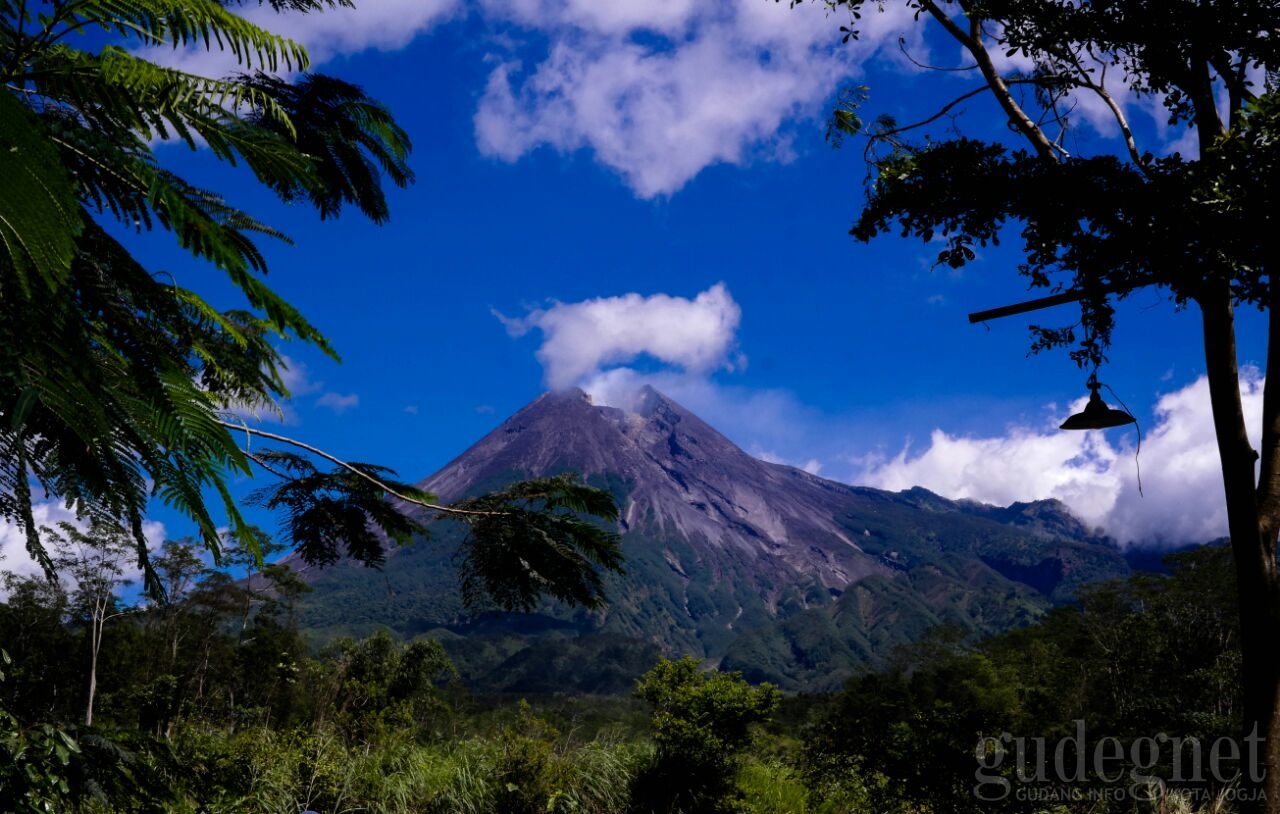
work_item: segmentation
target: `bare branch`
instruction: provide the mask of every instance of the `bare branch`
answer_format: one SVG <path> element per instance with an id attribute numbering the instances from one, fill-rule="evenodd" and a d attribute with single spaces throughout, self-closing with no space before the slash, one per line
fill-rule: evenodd
<path id="1" fill-rule="evenodd" d="M 992 89 L 989 85 L 984 84 L 955 98 L 939 109 L 932 115 L 922 120 L 909 124 L 884 130 L 876 133 L 875 137 L 887 137 L 900 135 L 906 132 L 926 126 L 936 121 L 946 115 L 961 103 Z M 1034 84 L 1038 81 L 1034 79 L 1012 79 L 1007 82 L 1011 85 L 1028 84 Z"/>
<path id="2" fill-rule="evenodd" d="M 1082 63 L 1078 55 L 1074 55 L 1073 59 L 1078 75 L 1079 85 L 1092 91 L 1106 104 L 1121 130 L 1130 158 L 1145 176 L 1149 173 L 1149 168 L 1138 148 L 1130 125 L 1122 109 L 1105 86 L 1107 65 L 1102 62 L 1102 75 L 1099 81 L 1095 82 L 1089 72 Z"/>
<path id="3" fill-rule="evenodd" d="M 973 56 L 984 78 L 994 93 L 997 101 L 1013 125 L 1031 145 L 1038 155 L 1047 160 L 1054 160 L 1057 153 L 1054 144 L 1019 105 L 1010 92 L 1008 83 L 1001 76 L 982 42 L 980 21 L 970 18 L 969 31 L 965 31 L 941 9 L 935 0 L 921 0 L 921 6 L 958 42 Z M 968 14 L 967 4 L 961 3 L 961 8 Z"/>
<path id="4" fill-rule="evenodd" d="M 246 424 L 230 422 L 215 417 L 215 422 L 226 429 L 242 431 L 249 435 L 291 445 L 337 465 L 373 484 L 398 500 L 449 515 L 489 517 L 504 516 L 507 512 L 468 510 L 455 508 L 434 503 L 399 492 L 380 479 L 359 468 L 316 447 L 286 436 L 251 427 Z M 245 454 L 265 469 L 280 477 L 284 476 L 267 466 L 257 456 L 247 452 Z"/>
<path id="5" fill-rule="evenodd" d="M 925 70 L 947 72 L 967 72 L 980 68 L 977 64 L 953 67 L 946 67 L 927 64 L 916 59 L 907 51 L 905 43 L 905 37 L 899 36 L 898 41 L 899 50 L 902 54 L 912 65 Z"/>

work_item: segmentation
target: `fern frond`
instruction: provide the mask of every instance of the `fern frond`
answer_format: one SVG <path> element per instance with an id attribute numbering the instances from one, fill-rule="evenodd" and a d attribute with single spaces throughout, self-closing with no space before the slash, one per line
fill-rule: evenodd
<path id="1" fill-rule="evenodd" d="M 585 510 L 610 523 L 617 519 L 617 507 L 610 493 L 584 485 L 572 474 L 517 483 L 497 492 L 459 502 L 451 508 L 476 513 L 467 517 L 469 532 L 459 555 L 464 600 L 473 605 L 490 598 L 505 609 L 531 609 L 542 595 L 590 608 L 600 606 L 605 600 L 600 570 L 621 572 L 622 564 L 618 534 L 578 515 Z"/>
<path id="2" fill-rule="evenodd" d="M 207 50 L 216 49 L 231 52 L 241 65 L 255 65 L 269 71 L 306 69 L 309 60 L 301 44 L 270 32 L 231 11 L 215 0 L 82 0 L 66 4 L 63 14 L 149 45 L 182 48 L 194 46 Z"/>
<path id="3" fill-rule="evenodd" d="M 70 179 L 62 166 L 57 153 L 42 136 L 34 116 L 7 92 L 0 92 L 0 177 L 5 181 L 0 187 L 0 244 L 4 245 L 0 258 L 0 270 L 9 275 L 29 294 L 37 281 L 45 292 L 55 289 L 67 276 L 75 251 L 75 237 L 82 227 L 79 205 Z"/>
<path id="4" fill-rule="evenodd" d="M 324 217 L 339 215 L 343 203 L 354 203 L 374 222 L 383 222 L 390 216 L 379 183 L 379 170 L 401 188 L 414 179 L 406 161 L 411 148 L 409 137 L 382 105 L 367 97 L 359 87 L 325 75 L 307 74 L 293 83 L 260 73 L 254 76 L 243 76 L 239 79 L 279 102 L 296 130 L 296 147 L 314 161 L 312 177 L 301 179 L 281 179 L 270 184 L 283 198 L 306 195 Z M 258 125 L 281 132 L 270 111 L 253 109 L 250 119 Z"/>
<path id="5" fill-rule="evenodd" d="M 218 533 L 204 496 L 216 490 L 239 538 L 252 539 L 227 487 L 227 477 L 248 471 L 249 461 L 218 416 L 229 403 L 269 404 L 285 392 L 273 337 L 296 336 L 337 357 L 317 329 L 262 281 L 267 262 L 255 241 L 263 237 L 287 237 L 167 169 L 152 149 L 156 139 L 178 139 L 224 163 L 243 166 L 284 200 L 305 197 L 327 218 L 349 202 L 379 222 L 388 215 L 380 177 L 402 186 L 413 178 L 407 166 L 408 138 L 384 109 L 353 86 L 317 76 L 291 83 L 256 77 L 207 78 L 158 64 L 134 46 L 227 50 L 246 71 L 304 70 L 307 58 L 301 46 L 243 19 L 236 0 L 73 0 L 38 4 L 38 12 L 0 0 L 0 72 L 6 87 L 0 91 L 0 316 L 0 514 L 21 526 L 37 559 L 43 556 L 30 505 L 38 487 L 83 515 L 130 528 L 150 588 L 159 588 L 146 556 L 141 524 L 152 494 L 190 517 L 211 550 L 218 551 Z M 386 487 L 412 491 L 378 467 L 357 463 L 335 473 L 293 472 L 292 480 L 311 484 L 312 499 L 297 491 L 287 498 L 302 545 L 343 546 L 349 555 L 377 563 L 385 537 L 372 534 L 370 521 L 398 540 L 421 530 L 386 500 Z M 189 253 L 222 269 L 247 300 L 247 310 L 216 312 L 201 295 L 150 275 L 95 219 L 106 215 L 134 229 L 165 228 Z M 71 45 L 70 34 L 96 28 L 125 40 L 94 51 Z M 267 0 L 275 9 L 304 10 L 348 4 L 348 0 Z"/>

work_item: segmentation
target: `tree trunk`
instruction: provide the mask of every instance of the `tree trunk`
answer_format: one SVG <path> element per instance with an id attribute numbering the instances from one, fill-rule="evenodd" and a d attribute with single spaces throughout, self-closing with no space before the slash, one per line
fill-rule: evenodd
<path id="1" fill-rule="evenodd" d="M 91 639 L 91 658 L 89 676 L 88 694 L 85 719 L 85 726 L 92 726 L 95 699 L 96 695 L 96 671 L 101 642 L 101 635 L 102 623 L 100 619 L 100 612 L 95 608 L 91 621 L 90 635 Z"/>
<path id="2" fill-rule="evenodd" d="M 1197 298 L 1202 311 L 1207 370 L 1214 424 L 1222 466 L 1229 528 L 1239 594 L 1243 717 L 1239 811 L 1280 814 L 1280 607 L 1274 550 L 1273 524 L 1261 514 L 1256 486 L 1255 465 L 1258 455 L 1248 442 L 1241 402 L 1232 304 L 1229 288 L 1225 283 L 1211 283 L 1209 289 Z"/>
<path id="3" fill-rule="evenodd" d="M 93 715 L 94 699 L 96 692 L 96 653 L 91 659 L 91 665 L 88 692 L 88 698 L 86 710 L 85 721 L 85 726 L 92 726 L 93 722 Z"/>

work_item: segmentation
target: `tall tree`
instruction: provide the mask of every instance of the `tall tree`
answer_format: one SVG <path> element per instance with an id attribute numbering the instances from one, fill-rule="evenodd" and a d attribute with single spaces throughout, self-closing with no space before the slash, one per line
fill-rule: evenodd
<path id="1" fill-rule="evenodd" d="M 944 243 L 938 262 L 959 268 L 975 258 L 975 250 L 1019 230 L 1025 257 L 1019 269 L 1033 288 L 1059 288 L 1080 303 L 1080 321 L 1068 327 L 1034 328 L 1033 349 L 1068 347 L 1080 366 L 1094 370 L 1104 361 L 1113 325 L 1115 300 L 1142 286 L 1163 289 L 1177 305 L 1198 306 L 1239 591 L 1246 736 L 1255 728 L 1266 740 L 1264 778 L 1247 771 L 1245 781 L 1253 792 L 1266 791 L 1267 810 L 1280 811 L 1280 581 L 1275 554 L 1280 524 L 1280 376 L 1266 379 L 1260 451 L 1250 446 L 1240 396 L 1234 311 L 1244 305 L 1269 313 L 1268 357 L 1280 359 L 1280 284 L 1273 276 L 1277 255 L 1274 189 L 1280 177 L 1280 41 L 1278 0 L 1105 0 L 903 0 L 932 41 L 960 47 L 966 61 L 937 79 L 951 88 L 958 68 L 974 80 L 953 101 L 906 124 L 882 116 L 865 127 L 852 106 L 837 111 L 832 124 L 838 134 L 864 133 L 872 167 L 865 206 L 851 233 L 865 241 L 891 230 Z M 1126 116 L 1132 94 L 1163 107 L 1169 126 L 1190 131 L 1198 147 L 1183 153 L 1153 131 L 1148 139 Z M 1084 100 L 1111 117 L 1118 138 L 1091 155 L 1076 152 L 1077 105 Z M 994 102 L 1002 137 L 968 137 L 959 105 L 978 96 Z M 857 36 L 859 15 L 875 5 L 864 0 L 830 0 L 827 5 L 853 15 L 846 35 Z"/>
<path id="2" fill-rule="evenodd" d="M 98 679 L 98 667 L 107 623 L 131 612 L 129 608 L 120 608 L 117 592 L 130 583 L 125 577 L 125 566 L 132 549 L 127 530 L 100 522 L 83 531 L 64 521 L 57 530 L 45 530 L 55 552 L 55 567 L 71 582 L 69 610 L 85 625 L 90 652 L 84 722 L 86 726 L 93 726 Z"/>
<path id="3" fill-rule="evenodd" d="M 263 501 L 284 513 L 292 542 L 308 561 L 330 562 L 344 554 L 373 565 L 382 562 L 386 538 L 401 542 L 425 527 L 399 510 L 407 503 L 469 523 L 514 513 L 525 520 L 526 502 L 468 510 L 442 506 L 380 466 L 346 462 L 289 438 L 244 425 L 235 410 L 273 408 L 287 393 L 274 340 L 287 335 L 334 353 L 322 333 L 264 283 L 266 261 L 255 241 L 286 238 L 213 192 L 196 187 L 167 166 L 152 146 L 164 140 L 182 142 L 230 165 L 240 165 L 283 200 L 310 202 L 322 218 L 335 217 L 350 203 L 377 223 L 389 217 L 382 183 L 409 184 L 409 137 L 383 106 L 346 81 L 309 72 L 304 47 L 247 20 L 235 0 L 0 0 L 0 318 L 0 516 L 23 528 L 31 556 L 53 571 L 31 509 L 38 492 L 65 500 L 78 514 L 129 527 L 149 591 L 163 589 L 149 561 L 141 523 L 152 496 L 187 515 L 215 556 L 222 548 L 218 527 L 228 525 L 236 543 L 261 556 L 227 484 L 234 477 L 264 470 L 282 481 Z M 245 308 L 219 312 L 198 293 L 141 266 L 117 236 L 129 230 L 166 230 L 194 258 L 219 268 L 244 297 Z M 584 496 L 585 485 L 544 483 L 544 501 L 528 518 L 534 532 L 524 542 L 572 569 L 617 566 L 616 546 L 608 538 L 602 553 L 594 537 L 556 535 L 573 509 L 556 509 L 555 495 Z M 150 46 L 222 50 L 236 59 L 242 72 L 226 77 L 202 76 L 148 60 Z M 280 13 L 317 13 L 350 0 L 269 0 Z M 219 496 L 225 525 L 205 503 L 209 491 Z M 252 454 L 236 442 L 256 435 Z M 290 451 L 261 449 L 262 441 L 285 445 Z"/>

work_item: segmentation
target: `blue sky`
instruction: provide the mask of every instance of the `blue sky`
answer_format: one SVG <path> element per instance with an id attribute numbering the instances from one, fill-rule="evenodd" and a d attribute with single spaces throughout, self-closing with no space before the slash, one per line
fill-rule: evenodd
<path id="1" fill-rule="evenodd" d="M 949 496 L 1003 503 L 1056 496 L 1122 539 L 1201 540 L 1226 531 L 1194 309 L 1180 313 L 1156 292 L 1138 292 L 1121 306 L 1111 362 L 1100 374 L 1137 414 L 1147 435 L 1140 460 L 1146 497 L 1137 497 L 1132 431 L 1065 435 L 1054 428 L 1083 396 L 1086 376 L 1063 353 L 1028 358 L 1028 317 L 970 326 L 966 313 L 1030 298 L 1017 271 L 1016 238 L 958 272 L 931 265 L 938 248 L 888 237 L 864 246 L 846 234 L 861 205 L 865 165 L 856 139 L 837 151 L 824 142 L 825 118 L 841 85 L 868 84 L 867 113 L 913 119 L 973 85 L 969 79 L 922 71 L 903 58 L 897 38 L 917 61 L 952 65 L 957 50 L 924 34 L 902 10 L 867 14 L 863 39 L 841 46 L 838 17 L 764 0 L 697 3 L 692 0 L 428 0 L 363 0 L 360 8 L 303 17 L 246 12 L 309 46 L 318 69 L 358 83 L 389 106 L 412 137 L 416 185 L 391 192 L 392 222 L 377 228 L 352 212 L 322 224 L 306 207 L 282 207 L 247 177 L 178 146 L 161 146 L 161 158 L 294 238 L 296 246 L 267 244 L 271 283 L 327 333 L 344 359 L 338 366 L 306 346 L 285 345 L 295 389 L 286 431 L 347 458 L 385 463 L 413 481 L 429 475 L 551 384 L 584 385 L 601 399 L 621 400 L 626 386 L 652 381 L 757 456 L 805 467 L 833 479 L 897 489 L 919 483 Z M 140 257 L 230 306 L 216 272 L 182 256 L 163 233 L 134 239 Z M 1166 131 L 1150 102 L 1121 96 L 1147 150 L 1187 148 L 1186 134 Z M 1070 145 L 1081 153 L 1114 150 L 1113 128 L 1084 99 Z M 989 107 L 974 101 L 957 124 L 973 136 L 1003 132 Z M 1263 348 L 1257 315 L 1242 315 L 1241 362 L 1261 367 Z M 193 70 L 222 72 L 224 55 L 158 53 L 157 57 Z M 1034 319 L 1067 325 L 1077 317 L 1068 306 Z M 178 521 L 158 513 L 168 535 L 190 533 Z"/>

